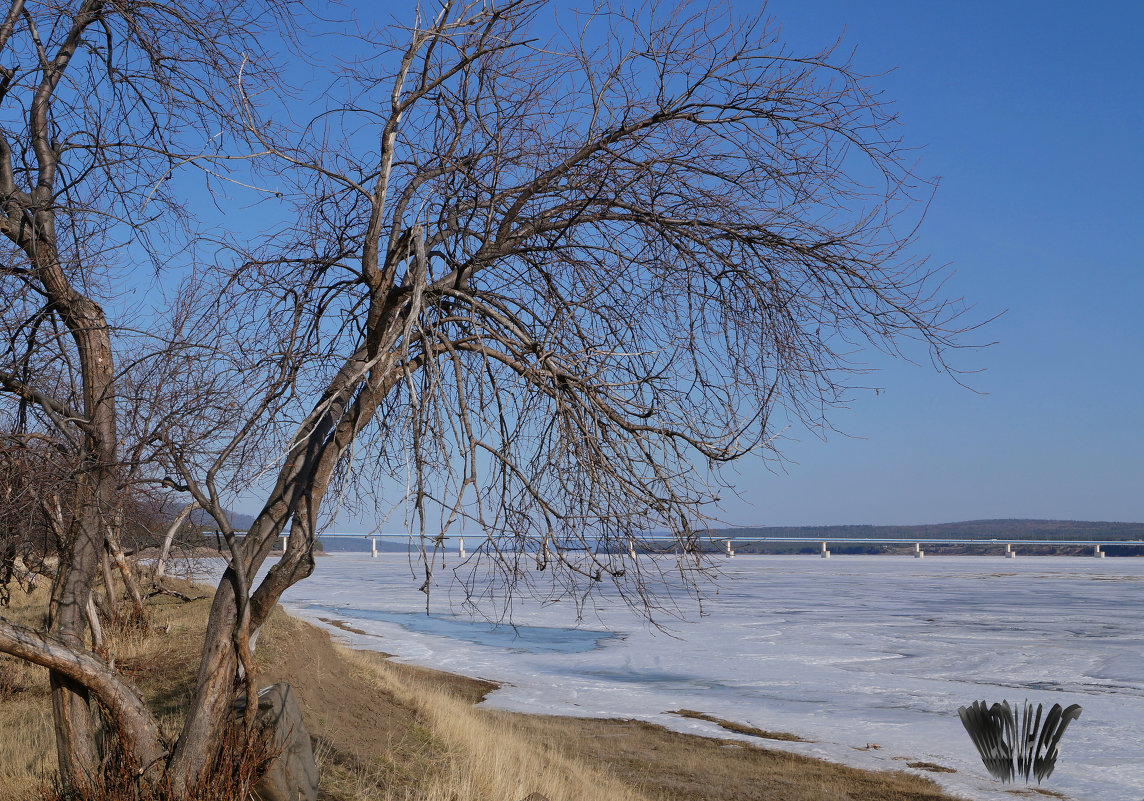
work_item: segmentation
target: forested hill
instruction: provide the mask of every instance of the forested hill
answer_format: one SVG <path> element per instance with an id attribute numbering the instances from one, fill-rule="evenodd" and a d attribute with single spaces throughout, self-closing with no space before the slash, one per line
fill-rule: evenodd
<path id="1" fill-rule="evenodd" d="M 806 537 L 811 538 L 885 538 L 920 539 L 954 537 L 1017 540 L 1027 539 L 1092 540 L 1144 540 L 1144 523 L 1010 519 L 999 519 L 936 524 L 889 526 L 859 525 L 784 527 L 755 527 L 712 529 L 709 535 L 717 537 L 728 537 L 734 540 L 760 538 Z"/>

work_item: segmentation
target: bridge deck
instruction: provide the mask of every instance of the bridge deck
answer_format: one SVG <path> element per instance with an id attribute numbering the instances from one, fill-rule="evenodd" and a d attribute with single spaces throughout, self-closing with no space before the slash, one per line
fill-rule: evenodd
<path id="1" fill-rule="evenodd" d="M 750 537 L 721 536 L 697 537 L 700 542 L 704 540 L 719 542 L 731 541 L 738 544 L 810 543 L 913 545 L 1003 545 L 1007 544 L 1080 546 L 1111 545 L 1123 545 L 1144 546 L 1144 540 L 1071 540 L 1003 538 L 883 538 L 839 537 Z M 318 535 L 319 539 L 336 537 L 362 539 L 380 538 L 389 539 L 413 539 L 415 535 L 395 533 L 360 534 L 331 532 Z M 675 538 L 658 535 L 645 535 L 637 538 L 638 542 L 670 542 Z M 458 535 L 454 534 L 443 537 L 446 541 L 468 536 L 473 542 L 482 538 L 479 534 Z"/>

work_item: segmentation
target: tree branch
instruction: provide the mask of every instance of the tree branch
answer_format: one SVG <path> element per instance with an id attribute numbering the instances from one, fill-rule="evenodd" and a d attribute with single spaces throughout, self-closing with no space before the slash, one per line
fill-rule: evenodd
<path id="1" fill-rule="evenodd" d="M 106 665 L 89 653 L 71 648 L 62 641 L 0 618 L 0 651 L 55 671 L 87 688 L 110 714 L 133 748 L 134 755 L 141 771 L 153 766 L 165 753 L 158 730 L 143 700 Z"/>

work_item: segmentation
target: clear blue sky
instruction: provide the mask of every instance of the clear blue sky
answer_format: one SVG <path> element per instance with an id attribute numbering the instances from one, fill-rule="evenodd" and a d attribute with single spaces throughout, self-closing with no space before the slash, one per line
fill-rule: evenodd
<path id="1" fill-rule="evenodd" d="M 900 114 L 907 142 L 923 147 L 919 174 L 941 177 L 940 189 L 919 234 L 918 249 L 956 270 L 949 287 L 986 314 L 1007 312 L 981 335 L 999 344 L 958 358 L 959 365 L 983 371 L 968 379 L 978 395 L 925 367 L 893 363 L 870 380 L 887 391 L 862 394 L 833 420 L 849 436 L 831 435 L 825 443 L 808 432 L 790 430 L 785 473 L 773 473 L 757 462 L 740 466 L 737 485 L 752 502 L 726 502 L 724 519 L 739 524 L 917 523 L 1003 517 L 1144 521 L 1144 133 L 1144 5 L 1122 2 L 865 2 L 838 0 L 773 0 L 767 11 L 782 23 L 783 38 L 797 50 L 817 49 L 841 35 L 859 70 L 869 73 L 893 72 L 877 80 Z M 744 12 L 758 11 L 758 4 L 739 3 Z"/>

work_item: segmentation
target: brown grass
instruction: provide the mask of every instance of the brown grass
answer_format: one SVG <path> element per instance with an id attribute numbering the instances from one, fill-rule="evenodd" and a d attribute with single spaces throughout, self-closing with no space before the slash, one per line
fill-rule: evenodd
<path id="1" fill-rule="evenodd" d="M 185 604 L 167 596 L 158 596 L 147 603 L 152 632 L 146 634 L 134 627 L 118 628 L 110 624 L 104 627 L 105 649 L 120 671 L 137 686 L 159 717 L 168 735 L 176 730 L 191 693 L 210 602 L 209 598 Z M 0 653 L 0 680 L 11 688 L 0 696 L 0 786 L 6 793 L 5 798 L 39 798 L 57 770 L 46 670 Z M 44 627 L 48 589 L 42 586 L 29 595 L 13 592 L 11 606 L 2 611 L 6 619 L 37 628 Z"/>
<path id="2" fill-rule="evenodd" d="M 683 717 L 701 720 L 713 723 L 728 731 L 766 739 L 782 741 L 807 742 L 803 738 L 790 733 L 764 730 L 750 725 L 727 720 L 689 709 L 680 709 L 672 713 Z"/>
<path id="3" fill-rule="evenodd" d="M 908 762 L 908 767 L 935 773 L 956 773 L 955 769 L 940 765 L 935 763 L 924 761 L 916 761 L 914 762 Z"/>
<path id="4" fill-rule="evenodd" d="M 335 646 L 325 632 L 276 611 L 260 634 L 256 656 L 259 686 L 285 680 L 292 685 L 302 708 L 323 773 L 321 799 L 330 801 L 518 801 L 534 793 L 552 801 L 726 801 L 750 799 L 786 801 L 951 801 L 929 781 L 909 773 L 864 771 L 733 741 L 685 735 L 640 722 L 522 715 L 474 707 L 496 684 L 396 663 L 377 653 L 355 652 Z M 161 595 L 149 601 L 150 634 L 134 630 L 106 632 L 108 651 L 160 715 L 167 733 L 174 733 L 191 694 L 210 600 L 202 599 L 187 603 Z M 45 670 L 0 658 L 0 776 L 7 798 L 37 798 L 55 769 Z M 4 616 L 32 625 L 42 625 L 42 597 L 16 599 Z M 756 737 L 799 739 L 687 710 L 678 712 Z"/>
<path id="5" fill-rule="evenodd" d="M 56 771 L 55 741 L 51 725 L 51 713 L 47 698 L 48 675 L 46 670 L 0 653 L 0 738 L 0 786 L 14 798 L 33 797 L 46 778 Z M 6 619 L 26 626 L 40 626 L 44 623 L 42 611 L 48 595 L 48 588 L 40 586 L 30 597 L 19 591 L 13 592 L 11 606 L 2 611 Z"/>
<path id="6" fill-rule="evenodd" d="M 533 736 L 560 743 L 563 750 L 598 768 L 622 777 L 645 796 L 660 801 L 854 801 L 953 801 L 929 780 L 906 772 L 877 772 L 861 770 L 785 752 L 762 748 L 748 743 L 683 734 L 638 721 L 512 715 L 518 726 Z"/>

